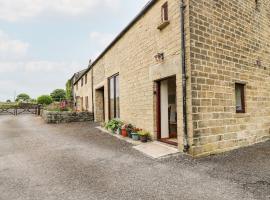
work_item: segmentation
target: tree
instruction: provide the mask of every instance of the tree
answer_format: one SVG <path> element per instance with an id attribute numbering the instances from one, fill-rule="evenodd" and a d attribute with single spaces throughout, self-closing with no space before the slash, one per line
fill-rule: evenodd
<path id="1" fill-rule="evenodd" d="M 6 103 L 11 103 L 11 100 L 7 100 Z"/>
<path id="2" fill-rule="evenodd" d="M 72 84 L 71 80 L 68 80 L 66 84 L 66 96 L 67 100 L 71 100 L 73 95 L 72 92 Z"/>
<path id="3" fill-rule="evenodd" d="M 49 95 L 52 97 L 53 101 L 60 102 L 61 100 L 65 100 L 66 98 L 66 91 L 63 89 L 56 89 Z"/>
<path id="4" fill-rule="evenodd" d="M 38 104 L 47 105 L 51 104 L 53 101 L 51 96 L 49 95 L 41 95 L 43 96 L 39 96 L 37 99 L 37 102 Z"/>
<path id="5" fill-rule="evenodd" d="M 21 101 L 25 102 L 29 100 L 30 100 L 30 96 L 29 95 L 25 93 L 22 93 L 18 95 L 16 99 L 16 102 Z"/>

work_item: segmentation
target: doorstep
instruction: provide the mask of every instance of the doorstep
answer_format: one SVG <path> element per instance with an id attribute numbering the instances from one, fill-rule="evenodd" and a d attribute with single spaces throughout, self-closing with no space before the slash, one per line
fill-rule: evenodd
<path id="1" fill-rule="evenodd" d="M 150 157 L 155 159 L 162 158 L 168 156 L 169 156 L 180 153 L 178 152 L 180 151 L 176 148 L 169 145 L 156 141 L 153 142 L 143 143 L 139 145 L 132 147 L 135 149 L 141 152 Z"/>
<path id="2" fill-rule="evenodd" d="M 96 128 L 103 132 L 107 133 L 114 137 L 119 138 L 117 139 L 123 140 L 136 146 L 142 144 L 140 141 L 135 141 L 132 139 L 128 137 L 124 137 L 120 135 L 116 134 L 113 134 L 104 128 L 103 128 L 100 126 L 96 127 Z"/>

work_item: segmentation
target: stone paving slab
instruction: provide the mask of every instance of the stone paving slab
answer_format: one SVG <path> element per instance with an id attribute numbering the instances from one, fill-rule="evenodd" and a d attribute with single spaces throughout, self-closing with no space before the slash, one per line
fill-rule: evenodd
<path id="1" fill-rule="evenodd" d="M 160 158 L 171 155 L 179 153 L 179 151 L 175 148 L 165 144 L 155 141 L 154 142 L 150 142 L 138 145 L 139 146 L 134 146 L 133 148 L 141 152 L 150 157 L 155 159 Z"/>

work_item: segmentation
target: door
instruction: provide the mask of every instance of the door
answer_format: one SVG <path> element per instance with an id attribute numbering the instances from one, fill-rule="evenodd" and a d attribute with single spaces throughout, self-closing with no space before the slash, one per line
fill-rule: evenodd
<path id="1" fill-rule="evenodd" d="M 160 141 L 175 145 L 177 145 L 177 117 L 176 84 L 176 77 L 172 77 L 158 82 L 157 102 L 158 123 L 157 121 L 158 129 L 158 138 Z"/>
<path id="2" fill-rule="evenodd" d="M 95 101 L 96 109 L 96 121 L 100 122 L 104 122 L 105 120 L 105 110 L 104 93 L 104 87 L 97 89 L 96 92 L 95 99 L 96 103 Z"/>

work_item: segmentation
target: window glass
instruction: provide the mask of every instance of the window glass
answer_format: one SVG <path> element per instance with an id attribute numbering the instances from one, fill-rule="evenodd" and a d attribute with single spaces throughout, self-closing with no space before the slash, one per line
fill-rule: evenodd
<path id="1" fill-rule="evenodd" d="M 116 118 L 120 118 L 120 100 L 119 83 L 119 76 L 117 75 L 110 78 L 109 79 L 109 90 L 110 88 L 109 95 L 109 104 L 110 116 L 109 114 L 110 119 Z"/>
<path id="2" fill-rule="evenodd" d="M 161 17 L 163 22 L 166 21 L 168 21 L 168 2 L 164 3 L 166 4 L 163 4 L 161 11 L 162 12 Z"/>
<path id="3" fill-rule="evenodd" d="M 114 95 L 115 97 L 114 92 L 114 78 L 111 78 L 109 83 L 110 85 L 110 103 L 109 101 L 110 107 L 110 119 L 113 119 L 115 115 L 114 110 Z"/>
<path id="4" fill-rule="evenodd" d="M 115 117 L 118 118 L 120 118 L 120 106 L 119 99 L 120 101 L 119 86 L 119 76 L 116 76 L 115 79 L 115 88 L 116 96 L 115 94 L 116 100 L 115 98 L 116 102 L 116 113 Z"/>
<path id="5" fill-rule="evenodd" d="M 242 84 L 235 84 L 235 90 L 236 106 L 236 112 L 239 113 L 244 113 L 245 111 L 245 107 L 244 96 L 245 98 L 244 89 L 244 85 Z"/>

